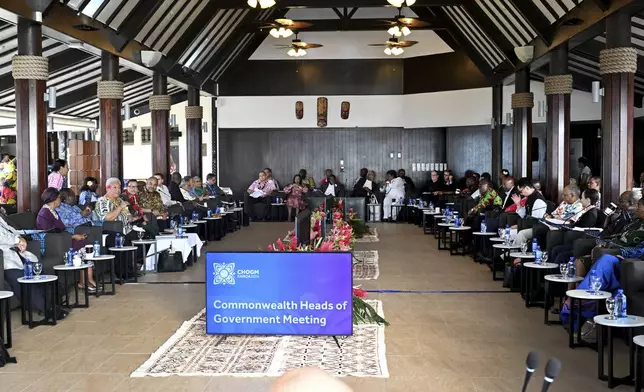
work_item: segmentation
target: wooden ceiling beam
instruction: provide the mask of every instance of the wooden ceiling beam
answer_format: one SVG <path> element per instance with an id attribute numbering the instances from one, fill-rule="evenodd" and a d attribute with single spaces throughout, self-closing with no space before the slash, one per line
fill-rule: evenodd
<path id="1" fill-rule="evenodd" d="M 350 8 L 375 7 L 390 7 L 395 8 L 388 4 L 386 0 L 277 0 L 276 8 L 342 8 L 346 7 Z M 463 4 L 466 0 L 418 0 L 413 6 L 436 6 L 459 5 Z M 216 3 L 218 7 L 223 9 L 248 8 L 246 0 L 209 0 Z"/>
<path id="2" fill-rule="evenodd" d="M 305 22 L 313 25 L 301 30 L 301 32 L 320 32 L 343 31 L 385 31 L 390 27 L 384 22 L 388 19 L 383 18 L 379 19 L 329 19 L 307 20 L 296 19 L 299 22 Z M 446 25 L 433 16 L 428 18 L 419 18 L 424 21 L 426 21 L 431 24 L 426 27 L 411 28 L 413 30 L 432 30 L 445 29 Z M 257 24 L 252 23 L 247 25 L 246 31 L 252 31 L 257 29 Z M 390 21 L 394 21 L 394 13 Z"/>
<path id="3" fill-rule="evenodd" d="M 476 4 L 474 0 L 469 0 L 464 6 L 465 9 L 477 24 L 483 31 L 499 48 L 504 54 L 507 59 L 513 64 L 516 60 L 516 56 L 514 52 L 514 47 L 511 42 L 507 39 L 480 7 Z"/>
<path id="4" fill-rule="evenodd" d="M 552 29 L 549 21 L 535 4 L 530 0 L 509 0 L 516 8 L 535 31 L 541 40 L 548 45 L 550 45 L 552 41 Z"/>

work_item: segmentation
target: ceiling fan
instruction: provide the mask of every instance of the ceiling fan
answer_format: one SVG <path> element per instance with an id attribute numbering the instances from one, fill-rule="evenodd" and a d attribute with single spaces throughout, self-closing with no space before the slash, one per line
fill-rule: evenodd
<path id="1" fill-rule="evenodd" d="M 315 48 L 319 48 L 324 45 L 313 43 L 308 43 L 304 42 L 297 38 L 297 33 L 295 34 L 296 38 L 291 41 L 293 42 L 289 45 L 285 45 L 279 44 L 274 46 L 279 49 L 288 49 L 287 54 L 292 57 L 299 57 L 303 56 L 307 54 L 306 50 Z"/>
<path id="2" fill-rule="evenodd" d="M 388 34 L 398 38 L 403 36 L 407 36 L 411 34 L 411 28 L 420 28 L 429 26 L 431 23 L 424 21 L 411 17 L 405 17 L 402 13 L 402 8 L 399 8 L 399 12 L 397 16 L 392 20 L 386 20 L 382 23 L 391 27 L 387 30 Z"/>
<path id="3" fill-rule="evenodd" d="M 280 18 L 281 19 L 276 19 L 272 22 L 260 24 L 259 29 L 270 29 L 269 34 L 275 38 L 287 38 L 297 33 L 297 31 L 310 27 L 313 23 L 294 21 L 290 19 Z"/>
<path id="4" fill-rule="evenodd" d="M 393 37 L 389 39 L 389 40 L 382 44 L 370 44 L 367 46 L 376 46 L 385 47 L 384 53 L 387 55 L 391 55 L 398 56 L 404 53 L 404 49 L 402 48 L 414 46 L 419 42 L 417 41 L 399 41 L 397 37 Z"/>

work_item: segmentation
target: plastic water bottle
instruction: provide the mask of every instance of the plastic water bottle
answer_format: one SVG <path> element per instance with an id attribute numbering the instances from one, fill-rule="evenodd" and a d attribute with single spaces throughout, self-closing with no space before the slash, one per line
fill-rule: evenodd
<path id="1" fill-rule="evenodd" d="M 627 317 L 627 299 L 622 289 L 618 289 L 617 293 L 615 296 L 615 307 L 616 311 L 615 313 L 616 317 L 620 318 L 624 318 Z"/>
<path id="2" fill-rule="evenodd" d="M 93 253 L 94 257 L 99 257 L 101 254 L 101 246 L 98 240 L 94 242 Z"/>
<path id="3" fill-rule="evenodd" d="M 27 279 L 31 279 L 33 276 L 33 270 L 32 261 L 31 263 L 30 259 L 26 258 L 24 264 L 23 269 L 24 267 L 24 278 Z"/>
<path id="4" fill-rule="evenodd" d="M 537 238 L 533 238 L 532 243 L 532 253 L 535 253 L 537 248 L 538 248 Z"/>
<path id="5" fill-rule="evenodd" d="M 569 262 L 568 263 L 568 277 L 570 278 L 574 278 L 576 275 L 576 268 L 574 260 L 574 257 L 571 257 Z"/>
<path id="6" fill-rule="evenodd" d="M 67 253 L 67 261 L 66 265 L 69 266 L 73 266 L 73 261 L 74 255 L 75 253 L 73 248 L 69 248 L 68 252 Z"/>
<path id="7" fill-rule="evenodd" d="M 434 211 L 435 208 L 434 207 L 433 202 L 430 201 L 428 207 L 430 211 Z"/>
<path id="8" fill-rule="evenodd" d="M 542 252 L 539 246 L 537 245 L 535 252 L 534 251 L 535 258 L 534 260 L 535 264 L 541 264 L 542 262 Z"/>
<path id="9" fill-rule="evenodd" d="M 121 248 L 122 246 L 122 242 L 121 235 L 120 233 L 116 233 L 115 242 L 115 247 L 117 248 Z"/>
<path id="10" fill-rule="evenodd" d="M 183 236 L 183 234 L 184 230 L 182 225 L 179 225 L 178 229 L 177 230 L 177 234 L 179 237 Z"/>
<path id="11" fill-rule="evenodd" d="M 480 227 L 480 232 L 484 233 L 487 232 L 487 228 L 485 219 L 484 218 L 481 222 Z"/>
<path id="12" fill-rule="evenodd" d="M 208 210 L 207 213 L 207 217 L 210 218 L 212 217 L 212 210 Z"/>
<path id="13" fill-rule="evenodd" d="M 508 224 L 506 224 L 505 231 L 506 238 L 510 239 L 511 228 L 510 230 L 510 225 Z"/>

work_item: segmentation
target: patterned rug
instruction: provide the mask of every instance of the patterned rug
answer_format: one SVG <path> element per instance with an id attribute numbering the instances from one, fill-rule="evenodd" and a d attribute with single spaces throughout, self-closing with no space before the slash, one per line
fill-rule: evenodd
<path id="1" fill-rule="evenodd" d="M 378 251 L 353 251 L 354 260 L 353 273 L 353 278 L 357 280 L 376 280 L 379 276 L 379 258 Z"/>
<path id="2" fill-rule="evenodd" d="M 276 377 L 292 369 L 307 367 L 318 367 L 336 376 L 375 377 L 389 377 L 385 354 L 385 327 L 374 325 L 354 325 L 354 335 L 346 337 L 338 337 L 342 349 L 338 348 L 332 337 L 294 336 L 229 336 L 217 346 L 222 336 L 210 335 L 205 334 L 205 309 L 182 325 L 169 340 L 164 343 L 145 363 L 132 373 L 130 377 L 166 377 L 174 375 L 187 376 Z M 367 300 L 382 315 L 382 301 L 375 300 Z"/>
<path id="3" fill-rule="evenodd" d="M 370 228 L 369 230 L 369 234 L 366 234 L 361 238 L 356 239 L 356 242 L 360 243 L 360 242 L 364 243 L 375 242 L 379 242 L 378 233 L 377 229 L 375 228 Z"/>

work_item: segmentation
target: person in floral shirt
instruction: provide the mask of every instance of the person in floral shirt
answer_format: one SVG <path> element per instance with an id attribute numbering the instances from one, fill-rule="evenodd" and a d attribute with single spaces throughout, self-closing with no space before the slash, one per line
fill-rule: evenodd
<path id="1" fill-rule="evenodd" d="M 160 194 L 157 190 L 158 186 L 158 179 L 154 176 L 147 179 L 145 188 L 143 190 L 140 194 L 139 204 L 145 213 L 151 214 L 151 216 L 156 217 L 158 228 L 159 226 L 159 231 L 166 228 L 166 221 L 168 214 L 167 208 L 164 204 Z"/>
<path id="2" fill-rule="evenodd" d="M 123 228 L 122 234 L 131 240 L 136 239 L 136 235 L 132 230 L 132 223 L 140 218 L 132 216 L 129 209 L 130 204 L 120 197 L 121 189 L 121 181 L 117 178 L 109 178 L 106 182 L 106 191 L 105 195 L 97 200 L 94 212 L 96 219 L 101 222 L 108 221 L 118 221 L 122 222 Z"/>
<path id="3" fill-rule="evenodd" d="M 503 202 L 499 195 L 497 193 L 490 185 L 490 181 L 486 179 L 481 179 L 479 183 L 479 191 L 480 197 L 478 202 L 469 212 L 470 215 L 475 215 L 488 209 L 494 207 L 501 207 Z"/>

